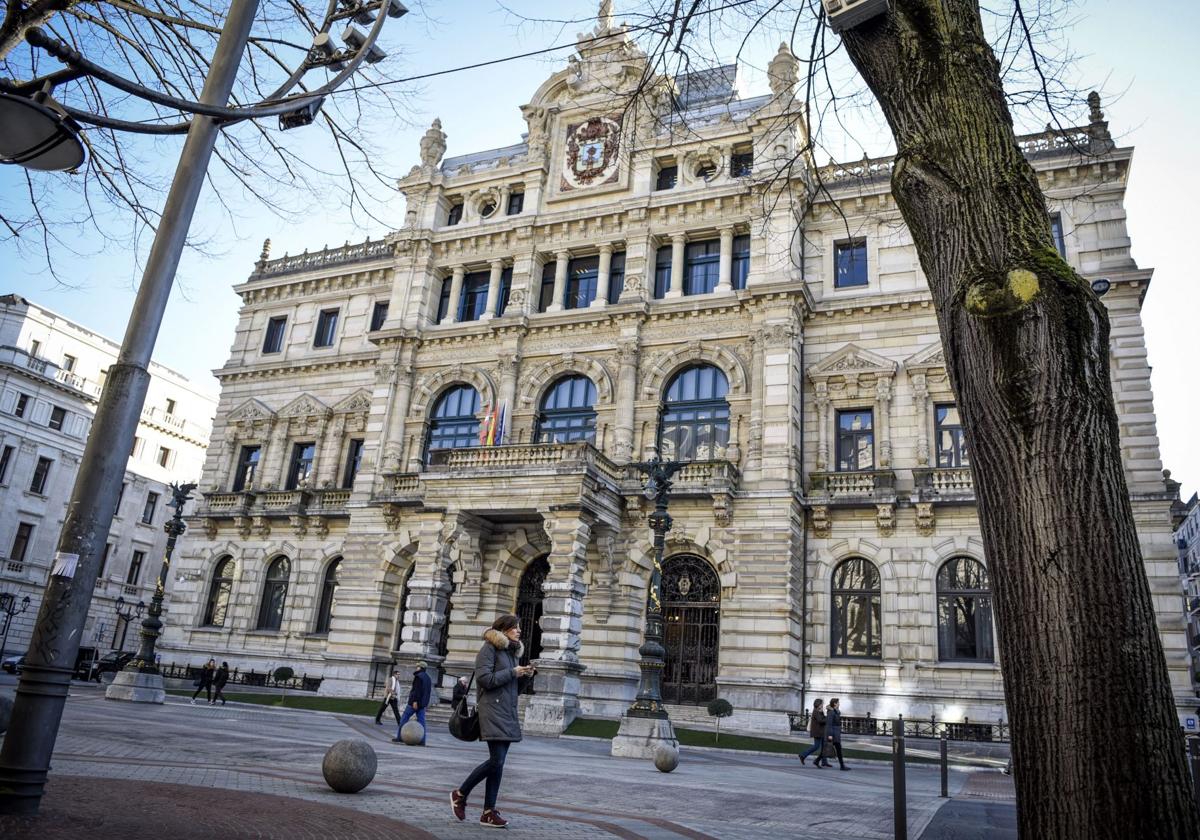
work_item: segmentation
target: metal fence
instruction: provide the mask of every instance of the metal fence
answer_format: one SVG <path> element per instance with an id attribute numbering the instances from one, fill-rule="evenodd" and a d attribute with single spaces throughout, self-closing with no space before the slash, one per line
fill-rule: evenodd
<path id="1" fill-rule="evenodd" d="M 322 677 L 310 677 L 306 674 L 296 676 L 288 680 L 279 681 L 274 679 L 270 672 L 242 671 L 237 668 L 230 670 L 228 684 L 258 687 L 267 687 L 317 692 L 322 682 Z M 159 669 L 163 677 L 173 679 L 196 680 L 203 669 L 203 665 L 180 665 L 173 663 L 159 663 Z"/>
<path id="2" fill-rule="evenodd" d="M 902 715 L 895 718 L 875 718 L 869 713 L 864 717 L 842 715 L 841 730 L 844 735 L 893 736 L 898 725 L 903 725 L 903 734 L 907 737 L 938 739 L 944 735 L 950 740 L 959 741 L 1004 743 L 1010 740 L 1009 724 L 1000 718 L 996 723 L 972 721 L 968 718 L 958 721 L 939 721 L 934 717 L 905 719 Z M 810 711 L 789 714 L 791 731 L 804 732 L 808 730 Z"/>

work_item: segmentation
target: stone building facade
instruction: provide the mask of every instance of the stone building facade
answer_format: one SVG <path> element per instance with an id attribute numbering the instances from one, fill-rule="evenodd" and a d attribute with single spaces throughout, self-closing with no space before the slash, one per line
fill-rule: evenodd
<path id="1" fill-rule="evenodd" d="M 817 166 L 808 158 L 796 94 L 797 60 L 783 47 L 770 65 L 771 94 L 739 99 L 734 66 L 641 85 L 647 60 L 607 15 L 521 109 L 529 131 L 517 145 L 446 159 L 446 135 L 436 120 L 420 143 L 420 161 L 398 185 L 408 201 L 404 226 L 382 240 L 260 262 L 238 290 L 243 303 L 203 477 L 204 500 L 183 547 L 168 645 L 194 660 L 214 653 L 244 668 L 285 664 L 322 677 L 321 692 L 361 696 L 377 690 L 392 662 L 432 661 L 447 682 L 470 667 L 482 631 L 497 613 L 518 611 L 540 670 L 525 722 L 534 731 L 559 732 L 574 715 L 617 717 L 635 696 L 651 548 L 643 484 L 633 463 L 659 453 L 689 462 L 676 478 L 664 573 L 668 702 L 683 706 L 726 697 L 743 725 L 777 731 L 814 696 L 840 695 L 847 715 L 913 715 L 996 720 L 1005 716 L 987 582 L 968 457 L 957 422 L 930 297 L 910 236 L 889 193 L 890 158 Z M 1021 139 L 1045 188 L 1063 256 L 1088 277 L 1108 280 L 1115 384 L 1131 491 L 1176 690 L 1189 693 L 1174 555 L 1139 311 L 1151 274 L 1132 260 L 1122 201 L 1132 150 L 1113 146 L 1096 102 L 1089 126 Z"/>
<path id="2" fill-rule="evenodd" d="M 6 648 L 12 652 L 26 651 L 107 369 L 117 359 L 118 345 L 84 327 L 12 293 L 0 297 L 0 511 L 0 591 L 31 598 L 29 608 L 11 621 Z M 139 638 L 137 623 L 118 618 L 116 608 L 119 597 L 131 606 L 151 600 L 167 538 L 162 526 L 171 513 L 169 482 L 198 481 L 218 400 L 177 372 L 153 363 L 147 401 L 143 411 L 81 641 L 81 657 L 117 649 L 136 650 Z"/>

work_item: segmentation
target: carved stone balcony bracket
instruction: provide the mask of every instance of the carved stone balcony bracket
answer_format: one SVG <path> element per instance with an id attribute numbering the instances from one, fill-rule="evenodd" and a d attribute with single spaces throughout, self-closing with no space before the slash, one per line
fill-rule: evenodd
<path id="1" fill-rule="evenodd" d="M 889 536 L 893 534 L 895 529 L 895 505 L 890 503 L 876 505 L 876 519 L 879 532 L 882 536 Z"/>
<path id="2" fill-rule="evenodd" d="M 823 504 L 818 504 L 811 507 L 811 519 L 814 535 L 818 538 L 829 538 L 831 531 L 830 511 L 828 506 Z"/>
<path id="3" fill-rule="evenodd" d="M 933 502 L 919 501 L 915 503 L 916 517 L 916 522 L 919 533 L 924 536 L 929 536 L 934 533 L 936 520 L 934 513 L 934 506 Z"/>

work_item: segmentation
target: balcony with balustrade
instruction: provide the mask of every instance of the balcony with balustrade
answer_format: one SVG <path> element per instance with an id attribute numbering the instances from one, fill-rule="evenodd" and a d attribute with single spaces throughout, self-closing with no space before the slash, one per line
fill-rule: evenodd
<path id="1" fill-rule="evenodd" d="M 810 472 L 809 502 L 833 506 L 868 507 L 880 504 L 892 504 L 896 503 L 895 473 L 891 470 L 864 470 L 839 472 Z"/>
<path id="2" fill-rule="evenodd" d="M 300 537 L 311 529 L 321 533 L 328 532 L 328 519 L 349 516 L 348 506 L 351 490 L 338 488 L 299 488 L 288 490 L 267 490 L 206 493 L 194 516 L 204 521 L 205 527 L 211 530 L 219 527 L 223 521 L 232 520 L 240 532 L 265 534 L 269 532 L 274 520 L 284 520 Z"/>
<path id="3" fill-rule="evenodd" d="M 918 501 L 939 504 L 972 504 L 976 502 L 972 473 L 970 467 L 913 469 L 915 496 Z"/>

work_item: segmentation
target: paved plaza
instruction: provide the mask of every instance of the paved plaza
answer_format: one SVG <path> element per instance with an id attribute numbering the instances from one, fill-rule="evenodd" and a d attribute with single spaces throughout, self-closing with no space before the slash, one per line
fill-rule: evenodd
<path id="1" fill-rule="evenodd" d="M 447 795 L 486 754 L 482 745 L 456 742 L 441 724 L 431 723 L 427 749 L 392 744 L 393 726 L 376 727 L 369 718 L 233 704 L 223 707 L 194 706 L 172 696 L 165 706 L 143 706 L 104 700 L 101 690 L 75 684 L 67 706 L 41 815 L 36 818 L 0 818 L 0 835 L 6 838 L 130 837 L 150 830 L 157 837 L 400 838 L 459 838 L 490 833 L 477 824 L 483 787 L 473 795 L 465 824 L 452 820 Z M 851 773 L 811 770 L 794 757 L 684 748 L 678 771 L 660 774 L 650 762 L 611 758 L 607 740 L 528 738 L 510 752 L 498 808 L 510 822 L 510 832 L 534 838 L 731 838 L 892 838 L 891 767 L 883 762 L 858 762 Z M 909 837 L 952 838 L 968 826 L 978 838 L 1016 837 L 1003 827 L 1013 813 L 1011 782 L 993 771 L 954 769 L 950 776 L 951 800 L 938 798 L 939 778 L 936 768 L 910 765 L 907 772 Z M 326 747 L 340 738 L 367 738 L 380 756 L 376 781 L 357 795 L 337 795 L 324 784 L 319 767 Z"/>

